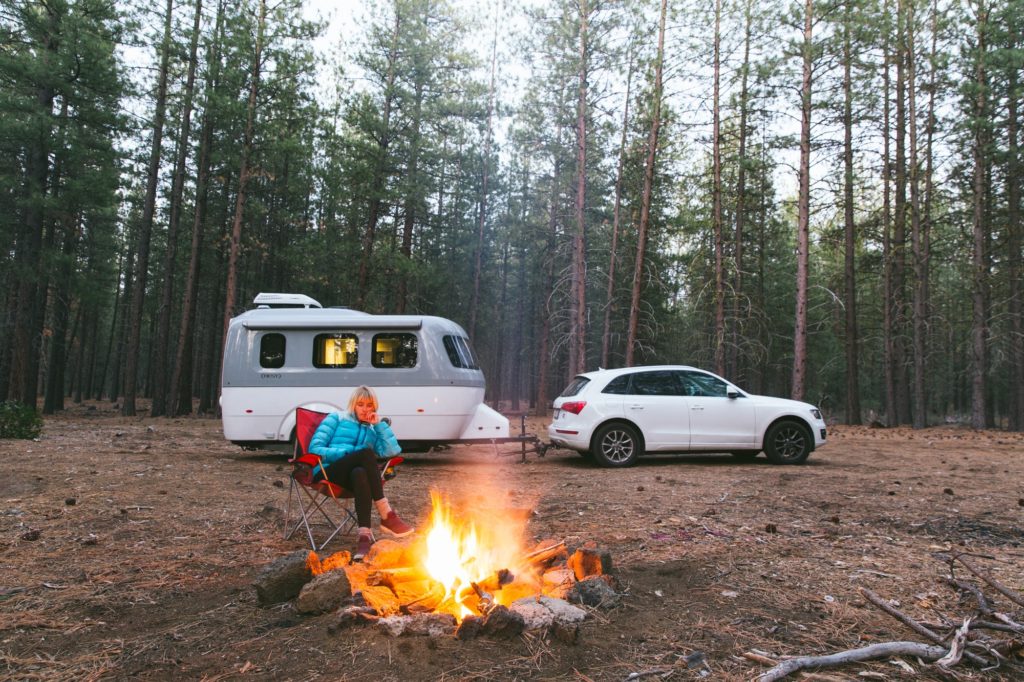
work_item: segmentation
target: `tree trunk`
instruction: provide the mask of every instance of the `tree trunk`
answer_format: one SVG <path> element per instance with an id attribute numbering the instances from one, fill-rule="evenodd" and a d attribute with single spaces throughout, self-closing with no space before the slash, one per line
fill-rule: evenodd
<path id="1" fill-rule="evenodd" d="M 971 424 L 973 428 L 982 429 L 987 425 L 986 414 L 987 382 L 987 314 L 988 280 L 987 223 L 985 210 L 986 181 L 988 160 L 987 153 L 988 140 L 985 129 L 989 107 L 987 99 L 988 77 L 986 66 L 988 8 L 983 0 L 979 0 L 977 6 L 976 30 L 977 50 L 974 67 L 975 91 L 973 106 L 973 214 L 972 285 L 971 404 Z"/>
<path id="2" fill-rule="evenodd" d="M 882 65 L 883 69 L 883 161 L 882 183 L 883 197 L 882 222 L 883 258 L 883 364 L 885 399 L 885 425 L 891 427 L 898 423 L 896 404 L 895 340 L 893 297 L 892 210 L 891 188 L 892 172 L 890 142 L 892 134 L 891 125 L 891 92 L 890 65 L 892 58 L 889 41 L 890 35 L 889 1 L 885 0 L 884 9 L 886 21 L 883 45 Z"/>
<path id="3" fill-rule="evenodd" d="M 474 254 L 473 284 L 469 314 L 469 336 L 475 339 L 480 293 L 480 280 L 483 264 L 483 254 L 485 246 L 486 223 L 488 210 L 489 176 L 493 135 L 493 117 L 495 93 L 498 25 L 496 21 L 492 40 L 491 71 L 488 91 L 487 122 L 482 165 L 481 191 L 478 209 L 478 220 L 476 245 Z"/>
<path id="4" fill-rule="evenodd" d="M 362 249 L 358 273 L 356 307 L 360 309 L 365 307 L 367 293 L 370 281 L 370 269 L 377 225 L 379 221 L 387 172 L 387 160 L 390 144 L 391 132 L 390 127 L 391 111 L 395 95 L 394 88 L 396 76 L 396 61 L 398 57 L 398 45 L 401 22 L 400 8 L 396 5 L 395 10 L 395 22 L 388 54 L 388 68 L 382 110 L 382 129 L 381 138 L 378 142 L 377 152 L 378 156 L 375 163 L 366 232 L 363 236 Z"/>
<path id="5" fill-rule="evenodd" d="M 15 260 L 19 271 L 7 396 L 35 409 L 37 403 L 40 344 L 43 328 L 43 311 L 38 308 L 37 301 L 42 270 L 42 243 L 45 217 L 43 205 L 48 189 L 50 147 L 52 143 L 52 121 L 55 93 L 50 85 L 42 85 L 35 92 L 35 114 L 39 122 L 33 138 L 26 142 L 27 150 L 24 162 L 26 205 L 23 224 L 18 232 Z M 52 62 L 59 47 L 62 19 L 52 5 L 41 5 L 46 14 L 47 30 L 40 52 L 43 63 L 48 65 Z"/>
<path id="6" fill-rule="evenodd" d="M 625 366 L 629 367 L 633 366 L 635 347 L 638 341 L 639 310 L 643 279 L 646 246 L 657 149 L 659 138 L 665 29 L 667 10 L 667 0 L 662 0 L 660 12 L 658 46 L 655 64 L 655 79 L 653 97 L 652 119 L 645 162 L 640 218 L 638 228 L 636 259 L 632 286 L 630 316 L 627 333 Z"/>
<path id="7" fill-rule="evenodd" d="M 753 0 L 747 0 L 744 9 L 744 37 L 743 60 L 741 66 L 741 84 L 739 98 L 740 109 L 735 210 L 734 253 L 734 278 L 732 298 L 732 330 L 729 357 L 727 363 L 727 372 L 733 381 L 742 381 L 745 377 L 740 361 L 741 335 L 743 308 L 741 301 L 744 295 L 744 242 L 746 227 L 746 179 L 749 102 L 748 80 L 750 69 L 750 53 L 752 37 L 752 24 Z"/>
<path id="8" fill-rule="evenodd" d="M 239 172 L 238 186 L 229 244 L 222 326 L 222 335 L 226 335 L 229 323 L 235 312 L 237 265 L 240 246 L 241 230 L 247 196 L 247 185 L 250 173 L 249 165 L 253 151 L 256 112 L 262 69 L 262 52 L 267 9 L 265 0 L 259 0 L 256 35 L 249 88 L 245 129 L 242 144 L 242 154 Z"/>
<path id="9" fill-rule="evenodd" d="M 845 12 L 843 31 L 843 81 L 844 103 L 843 115 L 844 137 L 844 257 L 845 303 L 845 327 L 846 377 L 845 414 L 847 424 L 856 425 L 861 423 L 861 414 L 859 388 L 859 339 L 857 321 L 856 267 L 855 260 L 857 243 L 854 213 L 854 176 L 852 130 L 853 126 L 852 103 L 852 65 L 853 55 L 851 34 L 853 15 L 849 0 L 844 5 Z"/>
<path id="10" fill-rule="evenodd" d="M 797 253 L 796 308 L 794 334 L 794 349 L 791 397 L 795 400 L 804 400 L 807 365 L 807 311 L 808 297 L 810 190 L 811 116 L 812 108 L 812 52 L 813 0 L 805 0 L 805 13 L 803 49 L 803 68 L 801 94 L 801 119 L 798 212 L 798 223 L 796 247 Z"/>
<path id="11" fill-rule="evenodd" d="M 168 0 L 166 5 L 164 31 L 161 47 L 160 66 L 153 124 L 153 135 L 147 174 L 147 185 L 142 217 L 138 233 L 136 279 L 134 284 L 128 321 L 128 336 L 125 361 L 124 401 L 121 410 L 124 416 L 135 416 L 138 367 L 141 354 L 141 329 L 147 280 L 150 245 L 155 211 L 166 103 L 169 59 L 170 59 L 173 0 Z"/>
<path id="12" fill-rule="evenodd" d="M 895 379 L 895 410 L 896 424 L 906 424 L 909 420 L 909 394 L 906 367 L 907 355 L 904 341 L 907 324 L 905 288 L 906 258 L 907 176 L 906 149 L 906 44 L 905 25 L 907 0 L 898 0 L 896 21 L 897 33 L 896 61 L 895 138 L 895 198 L 892 243 L 892 288 L 891 295 L 893 335 L 893 371 Z"/>
<path id="13" fill-rule="evenodd" d="M 207 61 L 211 70 L 205 89 L 205 99 L 199 143 L 195 207 L 192 226 L 189 265 L 184 285 L 184 299 L 182 305 L 174 368 L 171 384 L 171 414 L 176 415 L 191 414 L 193 393 L 192 373 L 196 331 L 196 311 L 199 289 L 202 248 L 208 207 L 213 129 L 213 114 L 211 110 L 215 93 L 220 84 L 220 49 L 224 36 L 224 4 L 222 0 L 218 5 L 214 40 L 207 53 Z"/>
<path id="14" fill-rule="evenodd" d="M 906 40 L 907 46 L 908 111 L 909 122 L 911 239 L 914 277 L 912 319 L 913 337 L 913 386 L 912 427 L 920 430 L 927 425 L 927 400 L 925 375 L 927 366 L 926 344 L 927 324 L 927 302 L 925 298 L 929 274 L 921 223 L 920 180 L 917 135 L 916 85 L 916 47 L 914 2 L 908 5 Z"/>
<path id="15" fill-rule="evenodd" d="M 714 300 L 714 362 L 717 374 L 725 375 L 725 277 L 722 205 L 721 153 L 720 134 L 720 38 L 721 0 L 715 0 L 715 11 L 713 45 L 713 93 L 712 154 L 713 168 L 712 211 L 714 247 L 714 277 L 715 281 Z"/>
<path id="16" fill-rule="evenodd" d="M 202 8 L 202 0 L 196 0 L 183 105 L 177 147 L 176 161 L 172 184 L 167 239 L 167 247 L 164 260 L 164 274 L 152 362 L 153 383 L 151 416 L 161 416 L 167 413 L 167 398 L 169 393 L 167 384 L 171 310 L 173 301 L 175 269 L 179 226 L 182 209 L 182 199 L 191 128 L 191 118 Z"/>
<path id="17" fill-rule="evenodd" d="M 1008 109 L 1007 113 L 1008 161 L 1006 188 L 1008 205 L 1007 214 L 1007 230 L 1009 297 L 1009 305 L 1011 332 L 1010 354 L 1012 378 L 1010 386 L 1008 425 L 1010 429 L 1017 431 L 1024 430 L 1024 326 L 1021 283 L 1022 269 L 1020 204 L 1021 200 L 1020 184 L 1022 180 L 1020 170 L 1018 105 L 1020 95 L 1017 70 L 1011 67 L 1008 71 Z M 1018 49 L 1018 35 L 1015 29 L 1011 34 L 1011 49 Z"/>
<path id="18" fill-rule="evenodd" d="M 634 48 L 632 42 L 629 47 L 629 53 L 624 108 L 616 174 L 611 246 L 610 248 L 608 277 L 602 335 L 602 345 L 600 367 L 609 368 L 611 341 L 611 333 L 610 329 L 611 317 L 614 307 L 614 295 L 620 223 L 623 173 L 629 117 L 631 86 L 634 68 Z"/>
<path id="19" fill-rule="evenodd" d="M 580 0 L 578 94 L 576 129 L 577 171 L 575 207 L 575 218 L 576 226 L 572 243 L 571 284 L 571 316 L 569 346 L 569 377 L 586 370 L 586 275 L 587 265 L 586 244 L 586 215 L 587 129 L 589 46 L 588 26 L 590 11 L 588 0 Z"/>

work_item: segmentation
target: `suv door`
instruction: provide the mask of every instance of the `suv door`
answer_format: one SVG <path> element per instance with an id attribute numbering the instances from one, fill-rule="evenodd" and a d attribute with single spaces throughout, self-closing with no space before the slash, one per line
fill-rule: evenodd
<path id="1" fill-rule="evenodd" d="M 728 398 L 729 384 L 720 378 L 709 373 L 693 370 L 681 370 L 678 375 L 688 397 L 690 436 L 690 448 L 695 449 L 722 448 L 750 449 L 754 447 L 756 419 L 755 408 L 751 399 L 741 393 L 735 398 Z"/>
<path id="2" fill-rule="evenodd" d="M 646 451 L 686 450 L 690 443 L 690 417 L 687 407 L 687 399 L 683 394 L 683 387 L 676 373 L 670 370 L 655 370 L 632 373 L 627 395 L 623 395 L 624 416 L 638 425 L 642 431 Z"/>

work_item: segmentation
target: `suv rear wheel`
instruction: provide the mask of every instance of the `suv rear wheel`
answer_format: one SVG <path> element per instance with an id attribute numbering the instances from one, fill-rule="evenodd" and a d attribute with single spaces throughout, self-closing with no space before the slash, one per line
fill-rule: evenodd
<path id="1" fill-rule="evenodd" d="M 807 429 L 796 421 L 788 420 L 783 420 L 772 425 L 765 434 L 764 450 L 769 461 L 775 464 L 802 464 L 808 457 L 812 448 L 811 436 Z"/>
<path id="2" fill-rule="evenodd" d="M 596 432 L 593 438 L 591 452 L 596 461 L 603 466 L 619 468 L 634 465 L 642 451 L 642 442 L 637 430 L 628 424 L 618 423 L 611 423 L 600 427 Z"/>

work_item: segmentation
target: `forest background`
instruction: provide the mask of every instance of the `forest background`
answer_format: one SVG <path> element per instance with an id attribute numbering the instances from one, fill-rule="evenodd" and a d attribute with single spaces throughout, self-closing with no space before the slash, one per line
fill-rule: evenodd
<path id="1" fill-rule="evenodd" d="M 645 363 L 685 363 L 712 369 L 750 390 L 809 399 L 839 422 L 926 425 L 948 420 L 1024 429 L 1024 324 L 1022 320 L 1020 111 L 1024 2 L 980 0 L 584 0 L 510 1 L 382 0 L 363 4 L 344 35 L 330 35 L 300 0 L 166 0 L 0 0 L 0 400 L 17 400 L 53 413 L 70 400 L 109 399 L 133 416 L 144 396 L 153 416 L 215 411 L 224 325 L 261 291 L 293 292 L 375 313 L 436 314 L 467 328 L 488 379 L 488 399 L 542 411 L 578 371 Z"/>

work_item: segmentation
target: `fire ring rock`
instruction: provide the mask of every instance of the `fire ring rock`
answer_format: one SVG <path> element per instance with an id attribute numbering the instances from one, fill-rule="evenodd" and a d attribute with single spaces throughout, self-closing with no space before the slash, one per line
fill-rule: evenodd
<path id="1" fill-rule="evenodd" d="M 569 594 L 569 599 L 574 602 L 578 602 L 586 606 L 609 609 L 618 606 L 621 602 L 621 597 L 606 581 L 603 577 L 592 577 L 575 584 Z"/>
<path id="2" fill-rule="evenodd" d="M 450 635 L 456 631 L 456 620 L 453 615 L 444 613 L 434 613 L 432 614 L 419 614 L 411 616 L 393 616 L 381 618 L 377 621 L 379 627 L 392 636 L 411 635 L 438 637 Z"/>
<path id="3" fill-rule="evenodd" d="M 306 550 L 301 550 L 282 557 L 269 564 L 262 569 L 254 582 L 259 604 L 264 605 L 274 604 L 290 600 L 299 594 L 303 586 L 312 579 L 311 560 L 316 558 L 315 554 Z"/>
<path id="4" fill-rule="evenodd" d="M 320 614 L 337 609 L 345 599 L 351 596 L 351 586 L 344 570 L 335 570 L 318 575 L 310 582 L 303 586 L 296 602 L 296 609 L 299 613 L 308 614 Z"/>
<path id="5" fill-rule="evenodd" d="M 509 639 L 522 633 L 525 623 L 523 616 L 502 605 L 496 605 L 487 615 L 482 626 L 482 633 L 487 636 L 498 639 Z"/>
<path id="6" fill-rule="evenodd" d="M 563 600 L 545 596 L 535 598 L 528 597 L 517 600 L 510 605 L 509 609 L 523 617 L 525 630 L 551 630 L 555 625 L 566 626 L 577 624 L 586 618 L 585 611 Z"/>

